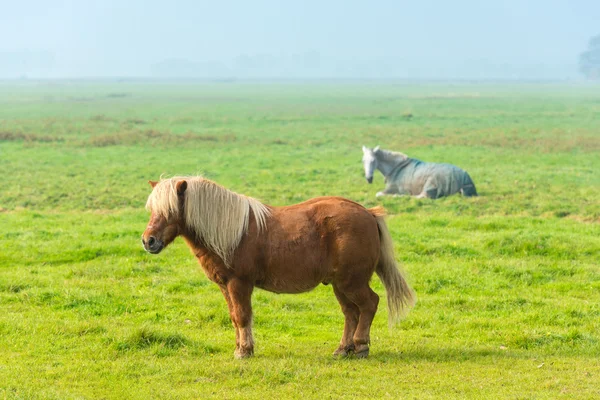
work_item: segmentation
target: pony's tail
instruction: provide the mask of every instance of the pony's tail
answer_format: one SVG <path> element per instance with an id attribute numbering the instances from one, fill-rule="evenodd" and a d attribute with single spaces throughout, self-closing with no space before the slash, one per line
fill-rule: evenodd
<path id="1" fill-rule="evenodd" d="M 376 219 L 378 225 L 380 240 L 380 256 L 379 261 L 376 267 L 376 272 L 383 283 L 387 293 L 388 313 L 388 318 L 390 326 L 397 322 L 405 316 L 416 301 L 416 296 L 406 281 L 404 272 L 396 262 L 394 256 L 394 247 L 392 239 L 386 223 L 384 219 L 385 211 L 382 207 L 376 207 L 369 210 Z"/>

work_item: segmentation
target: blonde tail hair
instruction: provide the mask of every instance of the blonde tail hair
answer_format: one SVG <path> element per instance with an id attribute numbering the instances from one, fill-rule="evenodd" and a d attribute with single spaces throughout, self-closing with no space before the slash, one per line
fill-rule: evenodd
<path id="1" fill-rule="evenodd" d="M 376 272 L 383 284 L 387 292 L 388 314 L 388 318 L 390 326 L 397 322 L 405 316 L 410 308 L 414 306 L 416 299 L 414 292 L 408 284 L 405 278 L 405 273 L 397 263 L 394 256 L 394 245 L 388 228 L 384 219 L 385 211 L 382 207 L 376 207 L 369 210 L 376 219 L 378 225 L 380 238 L 380 258 L 376 268 Z"/>

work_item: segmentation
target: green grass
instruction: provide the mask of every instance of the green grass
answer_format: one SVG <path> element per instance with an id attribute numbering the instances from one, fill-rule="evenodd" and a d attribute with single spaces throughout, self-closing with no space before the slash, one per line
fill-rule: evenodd
<path id="1" fill-rule="evenodd" d="M 600 96 L 597 86 L 542 85 L 342 84 L 206 84 L 54 83 L 3 83 L 0 87 L 0 369 L 0 398 L 16 399 L 359 398 L 453 398 L 584 399 L 600 397 L 600 269 Z M 408 272 L 418 297 L 417 306 L 399 326 L 389 331 L 384 300 L 373 323 L 371 355 L 367 360 L 334 360 L 331 355 L 342 335 L 343 318 L 329 285 L 301 295 L 277 295 L 258 290 L 254 294 L 256 357 L 241 361 L 233 359 L 234 334 L 220 290 L 206 278 L 180 239 L 158 257 L 144 253 L 139 240 L 149 218 L 143 207 L 150 189 L 147 181 L 166 175 L 201 173 L 232 189 L 274 205 L 287 205 L 320 195 L 342 195 L 368 206 L 385 205 L 398 259 Z M 360 162 L 362 144 L 400 150 L 423 160 L 454 163 L 470 171 L 481 197 L 467 199 L 457 196 L 434 201 L 408 198 L 376 199 L 374 194 L 384 186 L 379 174 L 372 186 L 365 182 Z M 385 291 L 376 277 L 372 286 L 384 298 Z"/>

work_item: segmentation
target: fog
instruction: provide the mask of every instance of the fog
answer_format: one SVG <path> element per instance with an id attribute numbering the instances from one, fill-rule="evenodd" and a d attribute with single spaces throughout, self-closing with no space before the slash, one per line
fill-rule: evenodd
<path id="1" fill-rule="evenodd" d="M 579 54 L 586 49 L 589 38 L 600 33 L 600 0 L 577 1 L 528 0 L 382 1 L 301 0 L 296 2 L 259 0 L 247 1 L 202 1 L 100 0 L 96 1 L 46 0 L 0 1 L 0 78 L 145 78 L 274 79 L 303 78 L 402 79 L 580 79 L 577 64 Z"/>

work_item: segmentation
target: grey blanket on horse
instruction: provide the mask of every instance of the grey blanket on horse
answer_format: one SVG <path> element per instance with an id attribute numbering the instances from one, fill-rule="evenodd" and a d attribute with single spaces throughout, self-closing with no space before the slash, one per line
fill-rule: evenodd
<path id="1" fill-rule="evenodd" d="M 386 181 L 386 187 L 384 191 L 377 193 L 377 197 L 387 195 L 410 195 L 422 198 L 425 197 L 435 199 L 461 192 L 465 196 L 477 196 L 475 185 L 467 172 L 454 165 L 425 162 L 411 158 L 402 153 L 380 149 L 379 146 L 372 149 L 363 146 L 363 162 L 365 170 L 365 177 L 370 184 L 373 180 L 373 174 L 375 170 L 381 171 Z"/>
<path id="2" fill-rule="evenodd" d="M 460 192 L 466 196 L 477 196 L 476 188 L 471 178 L 467 172 L 458 167 L 451 164 L 424 162 L 420 160 L 411 158 L 407 158 L 404 162 L 396 167 L 386 178 L 386 186 L 385 193 L 404 194 L 426 197 L 434 199 L 454 194 Z"/>

